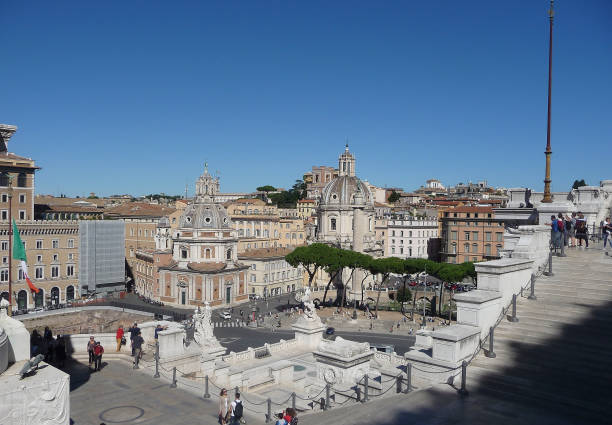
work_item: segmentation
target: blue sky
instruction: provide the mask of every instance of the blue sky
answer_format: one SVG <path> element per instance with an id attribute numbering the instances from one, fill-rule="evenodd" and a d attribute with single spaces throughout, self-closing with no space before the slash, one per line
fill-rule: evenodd
<path id="1" fill-rule="evenodd" d="M 191 192 L 205 160 L 221 174 L 221 191 L 248 191 L 266 183 L 287 188 L 313 165 L 335 165 L 347 139 L 357 158 L 357 175 L 375 184 L 413 189 L 435 177 L 448 184 L 486 179 L 494 186 L 543 188 L 547 90 L 548 2 L 544 0 L 486 1 L 225 1 L 221 2 L 149 1 L 3 1 L 0 5 L 0 44 L 2 48 L 0 122 L 19 126 L 8 150 L 35 159 L 42 168 L 37 177 L 37 192 L 70 195 L 161 192 L 179 194 L 188 183 Z M 552 163 L 553 190 L 566 190 L 577 177 L 593 184 L 612 177 L 612 1 L 556 1 L 553 78 Z"/>

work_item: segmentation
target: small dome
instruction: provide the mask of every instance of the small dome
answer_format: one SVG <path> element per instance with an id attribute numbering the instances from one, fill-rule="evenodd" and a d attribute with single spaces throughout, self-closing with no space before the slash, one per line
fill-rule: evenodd
<path id="1" fill-rule="evenodd" d="M 323 189 L 320 204 L 323 205 L 340 205 L 349 206 L 354 203 L 354 198 L 356 193 L 359 192 L 364 201 L 365 205 L 373 205 L 373 197 L 367 185 L 355 176 L 348 176 L 344 175 L 336 178 L 327 184 Z"/>
<path id="2" fill-rule="evenodd" d="M 231 222 L 226 210 L 222 205 L 211 203 L 194 203 L 187 206 L 179 221 L 179 228 L 208 229 L 223 229 L 230 228 L 230 224 Z"/>

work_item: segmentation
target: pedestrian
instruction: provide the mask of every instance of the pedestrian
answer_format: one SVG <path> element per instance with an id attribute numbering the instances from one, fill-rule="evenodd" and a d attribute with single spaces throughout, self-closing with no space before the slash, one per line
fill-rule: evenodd
<path id="1" fill-rule="evenodd" d="M 243 405 L 240 399 L 240 393 L 236 391 L 235 396 L 235 400 L 231 403 L 230 410 L 230 420 L 229 425 L 239 425 L 241 420 L 243 416 Z"/>
<path id="2" fill-rule="evenodd" d="M 588 230 L 586 220 L 581 212 L 578 212 L 578 216 L 576 220 L 576 237 L 579 242 L 579 246 L 582 247 L 582 243 L 584 240 L 586 248 L 588 248 Z"/>
<path id="3" fill-rule="evenodd" d="M 604 250 L 606 247 L 606 243 L 608 240 L 608 238 L 610 238 L 609 245 L 612 249 L 612 238 L 609 237 L 612 235 L 612 222 L 610 221 L 610 217 L 606 217 L 605 221 L 604 222 L 602 230 L 603 235 L 603 246 Z"/>
<path id="4" fill-rule="evenodd" d="M 289 425 L 297 425 L 298 423 L 297 411 L 295 409 L 291 408 L 287 408 L 287 412 L 291 419 L 289 422 Z"/>
<path id="5" fill-rule="evenodd" d="M 134 351 L 134 358 L 133 369 L 139 369 L 139 360 L 141 359 L 142 355 L 142 346 L 144 342 L 144 340 L 141 335 L 141 334 L 140 330 L 137 335 L 134 338 L 132 342 L 132 347 Z"/>
<path id="6" fill-rule="evenodd" d="M 89 340 L 87 344 L 87 350 L 89 357 L 89 366 L 90 368 L 95 359 L 94 350 L 96 343 L 94 337 L 95 336 L 90 336 Z"/>
<path id="7" fill-rule="evenodd" d="M 128 329 L 129 333 L 130 331 L 131 351 L 131 355 L 134 356 L 134 350 L 133 341 L 136 336 L 140 333 L 140 330 L 136 322 L 135 322 L 133 326 Z"/>
<path id="8" fill-rule="evenodd" d="M 224 387 L 220 392 L 219 399 L 219 409 L 218 420 L 219 424 L 223 425 L 227 424 L 228 414 L 228 400 L 227 391 Z"/>
<path id="9" fill-rule="evenodd" d="M 101 364 L 102 356 L 104 352 L 104 348 L 100 343 L 99 341 L 95 343 L 94 350 L 95 361 L 94 364 L 94 371 L 100 371 L 101 369 Z"/>
<path id="10" fill-rule="evenodd" d="M 288 423 L 284 418 L 285 414 L 284 412 L 280 412 L 276 414 L 277 420 L 275 424 L 276 425 L 288 425 Z"/>
<path id="11" fill-rule="evenodd" d="M 158 334 L 159 332 L 167 329 L 167 326 L 165 326 L 165 327 L 160 324 L 157 324 L 157 325 L 154 332 L 154 337 L 157 343 L 158 339 Z"/>
<path id="12" fill-rule="evenodd" d="M 576 220 L 577 220 L 575 211 L 571 213 L 570 221 L 568 227 L 570 242 L 570 246 L 575 248 L 576 246 Z"/>
<path id="13" fill-rule="evenodd" d="M 66 353 L 65 341 L 63 337 L 59 335 L 56 336 L 55 351 L 55 360 L 57 368 L 63 368 L 65 363 Z"/>
<path id="14" fill-rule="evenodd" d="M 561 235 L 560 230 L 558 226 L 558 221 L 555 215 L 551 215 L 551 245 L 552 247 L 555 251 L 560 248 Z"/>
<path id="15" fill-rule="evenodd" d="M 124 336 L 124 332 L 123 325 L 120 325 L 118 329 L 117 328 L 116 337 L 117 347 L 116 351 L 120 353 L 123 338 Z"/>

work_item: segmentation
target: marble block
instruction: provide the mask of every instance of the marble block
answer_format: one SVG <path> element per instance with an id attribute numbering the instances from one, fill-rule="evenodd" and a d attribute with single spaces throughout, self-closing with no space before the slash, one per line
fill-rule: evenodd
<path id="1" fill-rule="evenodd" d="M 175 357 L 185 354 L 184 339 L 186 338 L 186 334 L 184 330 L 175 328 L 176 329 L 170 329 L 158 332 L 159 352 L 160 358 Z"/>

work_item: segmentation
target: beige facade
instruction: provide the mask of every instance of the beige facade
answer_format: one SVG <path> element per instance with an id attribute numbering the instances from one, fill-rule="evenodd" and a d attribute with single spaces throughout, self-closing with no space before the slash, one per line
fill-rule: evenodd
<path id="1" fill-rule="evenodd" d="M 324 166 L 313 166 L 311 171 L 304 174 L 303 179 L 307 186 L 307 199 L 317 199 L 322 195 L 322 191 L 326 184 L 330 182 L 339 175 L 339 170 L 332 167 Z"/>
<path id="2" fill-rule="evenodd" d="M 305 231 L 304 220 L 297 218 L 282 218 L 279 222 L 279 247 L 288 248 L 294 248 L 298 246 L 306 244 L 306 235 Z"/>
<path id="3" fill-rule="evenodd" d="M 503 245 L 504 225 L 495 219 L 492 207 L 470 207 L 464 206 L 439 211 L 442 231 L 441 235 L 442 241 L 442 261 L 450 263 L 460 263 L 470 261 L 484 261 L 499 258 Z"/>
<path id="4" fill-rule="evenodd" d="M 304 280 L 304 270 L 300 267 L 294 268 L 285 261 L 285 256 L 291 252 L 292 248 L 266 248 L 262 249 L 252 250 L 240 254 L 238 258 L 241 263 L 249 266 L 247 275 L 249 288 L 249 294 L 265 297 L 285 294 L 293 292 L 302 288 Z"/>
<path id="5" fill-rule="evenodd" d="M 238 252 L 240 253 L 253 249 L 276 247 L 280 244 L 280 216 L 276 206 L 267 204 L 263 201 L 259 199 L 239 199 L 239 200 L 227 203 L 226 208 L 231 219 L 232 226 L 238 237 Z"/>
<path id="6" fill-rule="evenodd" d="M 306 220 L 313 216 L 316 216 L 316 209 L 319 203 L 314 199 L 305 199 L 297 201 L 297 206 L 298 216 L 303 219 Z"/>
<path id="7" fill-rule="evenodd" d="M 42 291 L 37 294 L 31 292 L 20 269 L 20 263 L 17 259 L 12 261 L 11 276 L 14 308 L 20 310 L 46 306 L 50 304 L 63 304 L 79 297 L 78 273 L 79 257 L 79 226 L 77 221 L 17 221 L 16 223 L 26 250 L 28 274 L 33 284 Z M 0 292 L 3 298 L 7 298 L 8 294 L 9 230 L 9 222 L 0 222 Z"/>
<path id="8" fill-rule="evenodd" d="M 155 300 L 159 300 L 160 288 L 160 279 L 159 268 L 169 266 L 172 261 L 172 251 L 162 251 L 146 249 L 136 249 L 134 257 L 132 261 L 133 267 L 134 289 L 136 293 Z"/>

